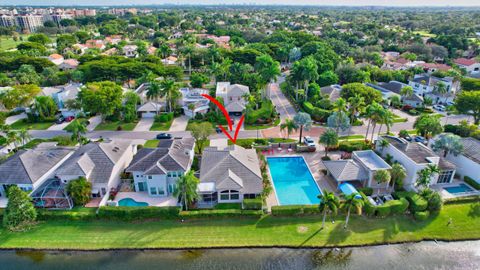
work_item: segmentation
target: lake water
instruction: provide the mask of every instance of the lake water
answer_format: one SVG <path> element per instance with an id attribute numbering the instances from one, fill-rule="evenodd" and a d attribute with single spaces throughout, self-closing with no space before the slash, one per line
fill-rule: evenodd
<path id="1" fill-rule="evenodd" d="M 338 249 L 237 249 L 158 251 L 114 251 L 78 252 L 0 251 L 0 269 L 4 270 L 11 269 L 66 269 L 70 270 L 83 269 L 121 270 L 126 269 L 206 269 L 210 270 L 221 269 L 324 269 L 386 269 L 390 270 L 401 269 L 480 269 L 480 241 L 442 243 L 426 242 L 422 243 Z"/>

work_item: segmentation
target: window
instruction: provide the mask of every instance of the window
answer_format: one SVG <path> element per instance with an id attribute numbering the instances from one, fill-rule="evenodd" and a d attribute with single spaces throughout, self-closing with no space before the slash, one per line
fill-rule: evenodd
<path id="1" fill-rule="evenodd" d="M 104 195 L 106 194 L 106 189 L 105 188 L 101 188 L 101 192 L 103 196 Z"/>
<path id="2" fill-rule="evenodd" d="M 152 179 L 152 176 L 150 175 L 149 174 L 148 179 Z"/>
<path id="3" fill-rule="evenodd" d="M 164 195 L 165 193 L 164 189 L 162 188 L 164 187 L 159 187 L 158 190 L 158 194 L 160 195 Z"/>
<path id="4" fill-rule="evenodd" d="M 255 199 L 257 196 L 257 194 L 244 194 L 243 198 L 246 199 Z"/>
<path id="5" fill-rule="evenodd" d="M 453 176 L 453 171 L 451 170 L 447 171 L 441 171 L 438 177 L 437 183 L 450 183 Z"/>
<path id="6" fill-rule="evenodd" d="M 220 195 L 220 200 L 226 201 L 231 200 L 239 200 L 239 192 L 235 190 L 224 190 L 226 191 L 222 191 Z"/>
<path id="7" fill-rule="evenodd" d="M 151 187 L 150 190 L 150 194 L 153 195 L 157 195 L 157 191 L 156 187 Z"/>

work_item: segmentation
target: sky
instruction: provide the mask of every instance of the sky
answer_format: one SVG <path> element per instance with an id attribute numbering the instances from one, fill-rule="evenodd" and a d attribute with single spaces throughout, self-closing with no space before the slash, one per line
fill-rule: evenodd
<path id="1" fill-rule="evenodd" d="M 196 4 L 248 4 L 267 5 L 271 4 L 288 5 L 355 5 L 360 6 L 364 5 L 373 6 L 480 6 L 480 1 L 476 0 L 404 0 L 0 0 L 0 5 L 69 5 L 134 5 L 157 4 L 187 4 L 191 5 Z"/>

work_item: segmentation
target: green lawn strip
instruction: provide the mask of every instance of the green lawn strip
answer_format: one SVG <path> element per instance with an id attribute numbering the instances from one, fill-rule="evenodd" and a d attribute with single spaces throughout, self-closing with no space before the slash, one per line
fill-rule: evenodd
<path id="1" fill-rule="evenodd" d="M 366 139 L 364 135 L 350 135 L 348 136 L 343 136 L 339 137 L 339 141 L 347 141 L 345 140 L 352 141 L 358 141 Z"/>
<path id="2" fill-rule="evenodd" d="M 108 131 L 117 131 L 119 126 L 121 126 L 121 130 L 124 131 L 131 131 L 134 129 L 138 122 L 126 123 L 122 121 L 106 121 L 104 122 L 99 124 L 95 129 L 97 131 L 103 131 L 101 130 Z"/>
<path id="3" fill-rule="evenodd" d="M 45 130 L 47 129 L 55 123 L 53 122 L 44 122 L 32 123 L 28 123 L 23 119 L 21 119 L 11 124 L 11 128 L 14 130 L 19 130 L 23 129 L 32 130 Z"/>
<path id="4" fill-rule="evenodd" d="M 80 121 L 82 123 L 86 126 L 87 126 L 88 119 L 84 118 L 77 118 L 76 120 Z M 67 125 L 63 130 L 71 132 L 72 130 L 71 125 L 73 121 Z"/>
<path id="5" fill-rule="evenodd" d="M 40 223 L 30 231 L 16 233 L 0 228 L 0 248 L 21 248 L 84 249 L 121 248 L 170 248 L 264 246 L 318 247 L 394 243 L 408 241 L 418 241 L 426 239 L 449 240 L 476 239 L 480 238 L 480 219 L 478 212 L 473 215 L 473 204 L 446 205 L 439 215 L 431 217 L 425 221 L 419 222 L 405 216 L 390 217 L 383 219 L 352 216 L 347 230 L 343 229 L 344 217 L 338 216 L 334 225 L 327 219 L 326 229 L 321 230 L 321 216 L 290 217 L 236 218 L 222 218 L 188 219 L 183 222 L 176 220 L 168 220 L 139 222 L 99 221 L 49 221 Z M 450 217 L 453 223 L 448 225 Z"/>
<path id="6" fill-rule="evenodd" d="M 145 148 L 156 148 L 158 146 L 159 140 L 154 139 L 152 140 L 147 140 L 145 144 L 144 145 Z"/>
<path id="7" fill-rule="evenodd" d="M 280 118 L 277 118 L 274 122 L 273 124 L 268 124 L 252 125 L 244 124 L 244 129 L 247 130 L 260 130 L 269 128 L 277 126 L 280 124 Z"/>
<path id="8" fill-rule="evenodd" d="M 168 131 L 172 125 L 173 119 L 171 120 L 163 123 L 159 122 L 154 122 L 150 129 L 152 131 Z"/>
<path id="9" fill-rule="evenodd" d="M 417 131 L 415 130 L 407 130 L 408 134 L 413 135 L 417 135 Z"/>
<path id="10" fill-rule="evenodd" d="M 260 141 L 261 141 L 266 144 L 265 145 L 269 143 L 269 142 L 274 143 L 291 143 L 296 142 L 298 141 L 294 139 L 274 138 L 270 138 L 266 139 L 264 138 L 262 139 L 257 139 Z M 247 138 L 249 139 L 237 139 L 236 142 L 237 145 L 250 145 L 256 141 L 256 139 L 252 138 Z M 233 145 L 233 143 L 230 139 L 228 142 L 228 145 Z"/>

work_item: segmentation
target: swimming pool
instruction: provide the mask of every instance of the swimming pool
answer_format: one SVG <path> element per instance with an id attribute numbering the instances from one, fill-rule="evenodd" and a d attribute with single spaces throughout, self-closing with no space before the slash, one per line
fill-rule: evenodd
<path id="1" fill-rule="evenodd" d="M 444 189 L 448 192 L 452 194 L 465 193 L 474 191 L 472 188 L 465 184 L 461 183 L 460 185 L 454 186 L 444 187 Z"/>
<path id="2" fill-rule="evenodd" d="M 144 206 L 148 206 L 149 204 L 145 202 L 138 202 L 131 198 L 125 198 L 118 201 L 118 203 L 119 206 L 131 206 L 135 207 Z"/>
<path id="3" fill-rule="evenodd" d="M 321 192 L 314 179 L 303 157 L 297 157 L 268 157 L 267 161 L 272 178 L 275 191 L 280 205 L 305 205 L 318 204 L 320 200 L 317 197 Z"/>

